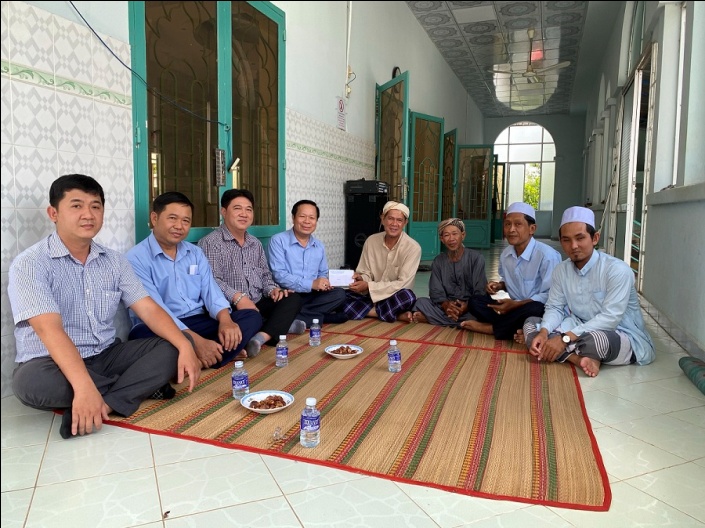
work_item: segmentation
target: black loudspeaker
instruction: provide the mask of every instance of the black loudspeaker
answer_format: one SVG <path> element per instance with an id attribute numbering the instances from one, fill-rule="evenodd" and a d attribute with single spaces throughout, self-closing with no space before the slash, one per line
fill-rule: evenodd
<path id="1" fill-rule="evenodd" d="M 381 224 L 380 217 L 383 208 L 388 199 L 388 192 L 386 183 L 377 181 L 353 180 L 345 183 L 345 210 L 346 226 L 345 249 L 345 268 L 356 269 L 361 255 L 363 246 L 368 236 L 383 230 Z"/>

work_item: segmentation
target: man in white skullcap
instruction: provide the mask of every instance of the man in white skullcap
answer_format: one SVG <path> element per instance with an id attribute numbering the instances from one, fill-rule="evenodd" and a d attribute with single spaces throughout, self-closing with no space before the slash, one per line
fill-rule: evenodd
<path id="1" fill-rule="evenodd" d="M 634 284 L 634 274 L 631 268 L 621 260 L 596 250 L 600 235 L 595 229 L 594 213 L 590 209 L 577 206 L 566 209 L 563 215 L 559 232 L 562 247 L 569 258 L 557 266 L 553 273 L 550 291 L 542 320 L 536 317 L 527 319 L 523 328 L 529 353 L 540 361 L 570 362 L 579 367 L 590 377 L 597 376 L 601 365 L 649 364 L 655 358 L 654 346 L 645 326 Z"/>
<path id="2" fill-rule="evenodd" d="M 460 218 L 449 218 L 439 223 L 438 234 L 446 250 L 435 257 L 432 263 L 429 281 L 429 297 L 418 298 L 413 309 L 413 321 L 443 326 L 458 327 L 474 317 L 468 310 L 469 303 L 473 296 L 482 294 L 486 285 L 485 262 L 483 255 L 478 251 L 463 246 L 466 233 L 465 226 Z"/>
<path id="3" fill-rule="evenodd" d="M 484 294 L 475 296 L 470 300 L 469 311 L 477 320 L 466 320 L 461 326 L 466 329 L 477 332 L 494 335 L 496 339 L 515 339 L 523 343 L 522 327 L 526 319 L 533 316 L 541 317 L 544 312 L 544 306 L 547 299 L 553 270 L 561 261 L 560 253 L 548 245 L 533 238 L 536 227 L 536 213 L 532 206 L 523 202 L 514 202 L 507 209 L 503 224 L 503 233 L 509 245 L 500 255 L 498 280 L 487 282 Z M 501 291 L 507 292 L 509 298 L 495 300 L 491 297 Z"/>
<path id="4" fill-rule="evenodd" d="M 411 289 L 421 259 L 421 246 L 405 233 L 404 229 L 408 221 L 409 211 L 407 205 L 394 201 L 389 201 L 384 205 L 381 218 L 384 231 L 370 236 L 365 241 L 360 259 L 347 293 L 342 309 L 349 319 L 362 319 L 366 317 L 376 317 L 387 322 L 393 322 L 397 320 L 412 321 L 412 315 L 410 311 L 416 300 L 416 296 Z"/>

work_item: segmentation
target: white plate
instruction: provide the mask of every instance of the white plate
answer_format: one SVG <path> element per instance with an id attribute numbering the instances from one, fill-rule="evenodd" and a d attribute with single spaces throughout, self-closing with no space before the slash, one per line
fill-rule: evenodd
<path id="1" fill-rule="evenodd" d="M 261 391 L 253 392 L 241 398 L 240 402 L 242 406 L 251 411 L 261 414 L 271 414 L 285 409 L 292 405 L 294 401 L 294 396 L 291 394 L 286 392 L 273 390 L 263 390 Z M 272 409 L 254 409 L 250 407 L 251 402 L 256 401 L 262 401 L 271 395 L 278 395 L 282 397 L 286 403 L 286 406 Z"/>
<path id="2" fill-rule="evenodd" d="M 349 359 L 355 357 L 363 353 L 363 348 L 359 346 L 347 344 L 335 344 L 337 345 L 332 345 L 325 348 L 325 352 L 330 355 L 336 358 L 341 359 Z M 357 351 L 353 354 L 337 354 L 333 352 L 343 346 L 347 346 Z"/>

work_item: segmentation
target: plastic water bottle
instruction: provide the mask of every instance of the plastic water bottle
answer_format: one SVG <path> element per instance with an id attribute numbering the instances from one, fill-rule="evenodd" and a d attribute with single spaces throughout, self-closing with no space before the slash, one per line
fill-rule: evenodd
<path id="1" fill-rule="evenodd" d="M 387 354 L 388 354 L 388 370 L 391 372 L 396 373 L 401 371 L 401 353 L 396 340 L 390 340 L 390 342 Z"/>
<path id="2" fill-rule="evenodd" d="M 235 361 L 234 368 L 232 375 L 232 388 L 233 398 L 239 400 L 249 393 L 249 381 L 248 374 L 244 366 L 243 361 Z"/>
<path id="3" fill-rule="evenodd" d="M 303 447 L 310 448 L 316 447 L 320 442 L 320 412 L 316 407 L 317 399 L 309 396 L 306 400 L 306 406 L 302 412 L 300 423 L 300 443 Z"/>
<path id="4" fill-rule="evenodd" d="M 284 367 L 288 365 L 288 344 L 286 339 L 286 335 L 279 335 L 279 341 L 276 346 L 276 367 Z"/>
<path id="5" fill-rule="evenodd" d="M 321 327 L 318 319 L 313 319 L 310 329 L 309 346 L 319 346 L 321 343 Z"/>

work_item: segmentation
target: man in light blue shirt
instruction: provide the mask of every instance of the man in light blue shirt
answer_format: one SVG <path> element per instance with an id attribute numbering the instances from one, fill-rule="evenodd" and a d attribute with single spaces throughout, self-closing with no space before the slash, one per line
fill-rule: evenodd
<path id="1" fill-rule="evenodd" d="M 563 215 L 559 232 L 561 244 L 569 259 L 562 262 L 554 271 L 550 290 L 543 318 L 529 318 L 523 327 L 529 352 L 540 361 L 569 361 L 579 367 L 591 378 L 598 374 L 601 364 L 620 365 L 635 363 L 642 365 L 650 363 L 655 358 L 653 342 L 646 330 L 634 284 L 634 273 L 625 262 L 596 250 L 600 235 L 595 229 L 594 213 L 590 209 L 576 206 L 566 210 Z"/>
<path id="2" fill-rule="evenodd" d="M 252 309 L 234 311 L 215 280 L 208 260 L 199 247 L 185 240 L 189 232 L 193 213 L 193 203 L 180 192 L 167 192 L 155 198 L 150 216 L 153 229 L 152 234 L 127 252 L 127 257 L 148 292 L 171 316 L 178 327 L 193 339 L 194 348 L 203 368 L 219 368 L 240 354 L 245 357 L 243 347 L 262 325 L 260 313 Z M 151 335 L 151 330 L 135 317 L 136 323 L 129 335 L 130 339 Z"/>
<path id="3" fill-rule="evenodd" d="M 489 281 L 485 288 L 486 294 L 472 297 L 469 304 L 469 311 L 477 320 L 464 321 L 461 327 L 480 333 L 493 334 L 496 339 L 520 339 L 523 343 L 522 328 L 527 317 L 539 317 L 543 315 L 554 268 L 561 262 L 561 255 L 547 244 L 534 240 L 533 235 L 536 229 L 535 211 L 532 206 L 523 202 L 515 202 L 508 206 L 503 224 L 504 236 L 510 245 L 504 249 L 500 257 L 499 268 L 500 281 Z M 503 290 L 508 294 L 509 298 L 493 300 L 492 296 Z"/>
<path id="4" fill-rule="evenodd" d="M 310 200 L 300 200 L 292 207 L 292 229 L 272 236 L 268 247 L 270 267 L 275 281 L 284 288 L 297 292 L 301 299 L 301 307 L 297 319 L 309 327 L 315 317 L 320 322 L 340 322 L 347 319 L 343 314 L 332 314 L 345 302 L 345 293 L 343 289 L 331 287 L 328 275 L 329 270 L 323 242 L 313 236 L 320 214 L 320 210 L 316 203 Z"/>

